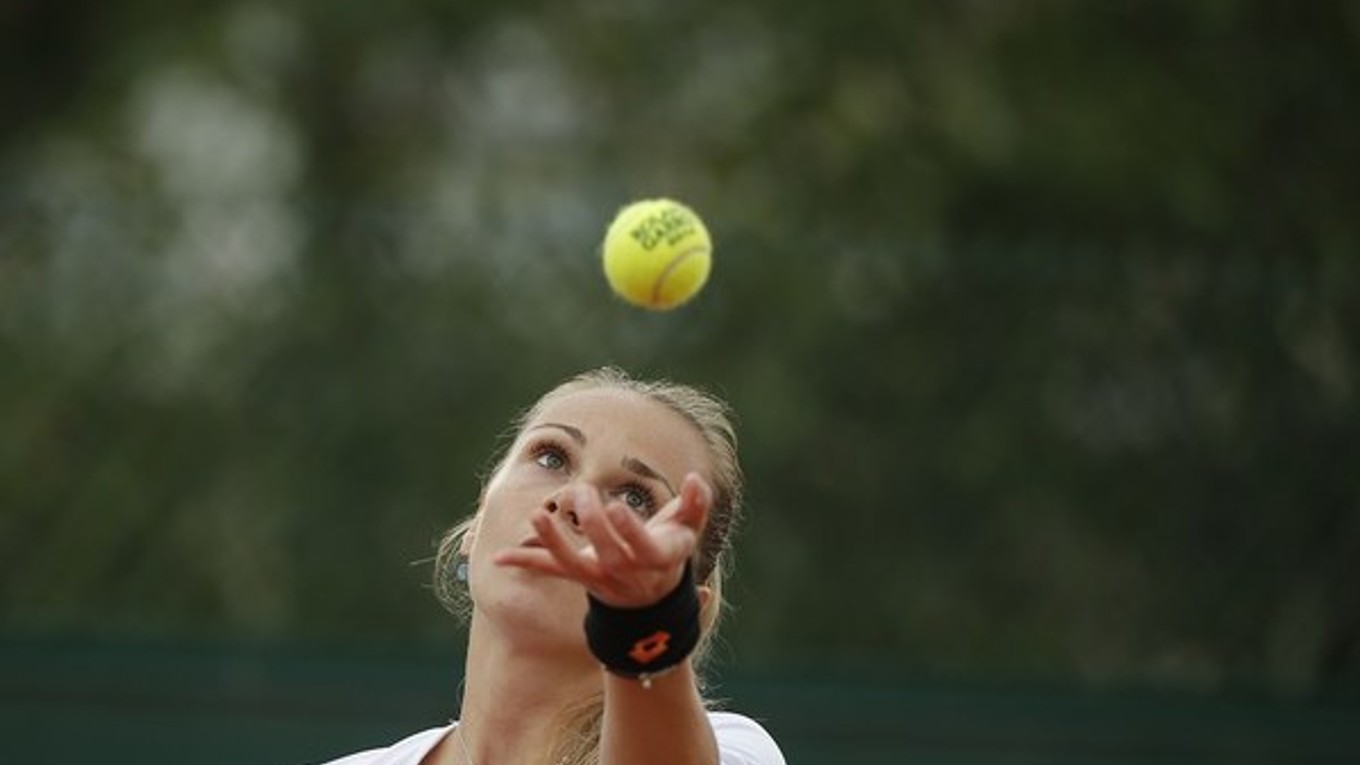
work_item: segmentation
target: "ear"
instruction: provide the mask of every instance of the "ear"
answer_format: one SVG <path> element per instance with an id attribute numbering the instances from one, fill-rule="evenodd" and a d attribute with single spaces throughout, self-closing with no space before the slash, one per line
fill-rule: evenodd
<path id="1" fill-rule="evenodd" d="M 712 588 L 707 585 L 699 585 L 696 587 L 697 595 L 699 600 L 701 612 L 706 609 L 713 594 Z"/>

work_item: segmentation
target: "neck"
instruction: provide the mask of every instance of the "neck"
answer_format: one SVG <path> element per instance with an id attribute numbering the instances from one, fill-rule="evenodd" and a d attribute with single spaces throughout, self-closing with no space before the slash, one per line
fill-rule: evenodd
<path id="1" fill-rule="evenodd" d="M 564 711 L 602 690 L 598 667 L 579 646 L 556 652 L 541 644 L 526 644 L 498 631 L 491 621 L 474 615 L 470 626 L 463 696 L 459 723 L 474 765 L 545 765 Z"/>

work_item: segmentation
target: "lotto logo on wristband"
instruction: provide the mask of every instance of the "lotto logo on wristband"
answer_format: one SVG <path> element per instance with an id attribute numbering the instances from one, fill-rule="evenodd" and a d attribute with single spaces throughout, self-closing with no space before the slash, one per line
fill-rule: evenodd
<path id="1" fill-rule="evenodd" d="M 668 650 L 671 634 L 664 630 L 660 630 L 647 637 L 637 641 L 627 655 L 639 664 L 648 664 L 663 655 Z"/>
<path id="2" fill-rule="evenodd" d="M 608 671 L 626 677 L 641 679 L 645 687 L 649 686 L 650 678 L 683 662 L 698 645 L 701 631 L 700 618 L 700 605 L 691 565 L 686 563 L 680 583 L 670 593 L 654 604 L 638 608 L 613 607 L 587 593 L 589 605 L 584 623 L 587 644 L 591 652 Z"/>

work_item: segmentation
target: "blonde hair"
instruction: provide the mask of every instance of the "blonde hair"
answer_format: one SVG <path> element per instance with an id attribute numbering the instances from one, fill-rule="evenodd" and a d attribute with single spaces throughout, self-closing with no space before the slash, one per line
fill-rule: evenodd
<path id="1" fill-rule="evenodd" d="M 726 572 L 723 563 L 741 510 L 743 478 L 737 454 L 737 439 L 729 407 L 719 398 L 695 387 L 664 380 L 640 380 L 615 367 L 607 366 L 576 375 L 546 393 L 514 420 L 513 436 L 497 458 L 487 480 L 500 469 L 508 455 L 509 446 L 528 423 L 534 420 L 548 403 L 563 396 L 594 389 L 613 389 L 635 393 L 668 407 L 689 421 L 703 438 L 711 460 L 712 475 L 708 477 L 715 492 L 706 527 L 692 559 L 695 580 L 712 591 L 700 614 L 701 639 L 691 659 L 696 669 L 702 667 L 709 654 L 711 640 L 723 611 L 722 585 Z M 599 693 L 562 712 L 558 739 L 551 749 L 548 761 L 568 765 L 591 765 L 597 763 L 603 700 Z M 452 575 L 466 536 L 478 518 L 475 513 L 448 530 L 440 540 L 435 561 L 434 588 L 441 602 L 454 613 L 466 617 L 471 611 L 467 590 Z"/>

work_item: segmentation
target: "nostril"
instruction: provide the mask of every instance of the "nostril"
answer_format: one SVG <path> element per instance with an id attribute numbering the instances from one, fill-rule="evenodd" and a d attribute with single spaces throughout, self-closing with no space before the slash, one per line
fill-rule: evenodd
<path id="1" fill-rule="evenodd" d="M 566 515 L 571 524 L 576 527 L 580 527 L 580 522 L 578 517 L 575 511 L 567 511 Z"/>
<path id="2" fill-rule="evenodd" d="M 546 508 L 547 512 L 551 513 L 555 513 L 558 509 L 558 505 L 555 500 L 549 500 L 546 504 Z"/>

